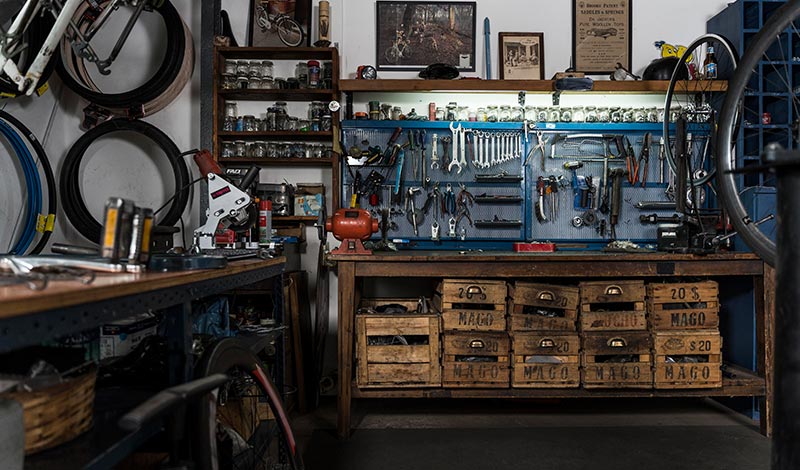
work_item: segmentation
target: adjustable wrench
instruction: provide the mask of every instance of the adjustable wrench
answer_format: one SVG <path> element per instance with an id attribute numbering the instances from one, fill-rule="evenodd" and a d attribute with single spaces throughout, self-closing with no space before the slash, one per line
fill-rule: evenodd
<path id="1" fill-rule="evenodd" d="M 452 158 L 450 163 L 448 166 L 448 172 L 452 172 L 454 167 L 458 167 L 457 173 L 461 174 L 462 168 L 461 158 L 464 148 L 464 130 L 459 122 L 457 127 L 451 122 L 449 126 L 452 133 Z"/>
<path id="2" fill-rule="evenodd" d="M 438 149 L 438 134 L 432 134 L 431 158 L 431 170 L 435 170 L 440 168 L 439 162 Z"/>

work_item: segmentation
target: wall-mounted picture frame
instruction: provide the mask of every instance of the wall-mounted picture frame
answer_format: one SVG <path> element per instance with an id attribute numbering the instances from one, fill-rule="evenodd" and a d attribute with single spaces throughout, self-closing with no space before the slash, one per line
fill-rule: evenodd
<path id="1" fill-rule="evenodd" d="M 543 32 L 499 32 L 498 37 L 498 50 L 500 55 L 499 66 L 499 78 L 510 80 L 544 80 L 544 43 Z"/>
<path id="2" fill-rule="evenodd" d="M 573 23 L 572 36 L 572 47 L 573 65 L 576 71 L 588 74 L 608 74 L 614 72 L 616 63 L 621 63 L 626 69 L 631 70 L 632 54 L 632 0 L 605 0 L 601 2 L 593 0 L 572 0 Z"/>
<path id="3" fill-rule="evenodd" d="M 421 70 L 431 64 L 442 63 L 454 66 L 460 71 L 476 71 L 476 2 L 414 1 L 377 1 L 376 6 L 376 65 L 378 70 L 413 71 Z"/>
<path id="4" fill-rule="evenodd" d="M 248 31 L 248 45 L 252 47 L 294 47 L 310 45 L 310 22 L 312 15 L 312 5 L 311 0 L 251 0 Z"/>

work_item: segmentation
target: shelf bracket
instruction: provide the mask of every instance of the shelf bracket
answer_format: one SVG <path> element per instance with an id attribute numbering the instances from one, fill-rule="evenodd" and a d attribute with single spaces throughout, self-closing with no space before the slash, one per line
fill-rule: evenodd
<path id="1" fill-rule="evenodd" d="M 560 104 L 560 100 L 561 90 L 555 90 L 552 96 L 552 103 L 555 107 L 556 106 Z"/>

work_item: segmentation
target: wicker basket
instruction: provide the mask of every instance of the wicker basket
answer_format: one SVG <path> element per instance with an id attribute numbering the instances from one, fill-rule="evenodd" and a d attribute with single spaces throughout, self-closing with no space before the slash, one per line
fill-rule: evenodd
<path id="1" fill-rule="evenodd" d="M 29 455 L 69 441 L 91 428 L 95 391 L 96 367 L 92 366 L 78 375 L 67 378 L 64 382 L 42 389 L 30 392 L 12 392 L 1 394 L 0 397 L 15 400 L 23 405 L 23 411 L 25 435 L 25 454 Z"/>

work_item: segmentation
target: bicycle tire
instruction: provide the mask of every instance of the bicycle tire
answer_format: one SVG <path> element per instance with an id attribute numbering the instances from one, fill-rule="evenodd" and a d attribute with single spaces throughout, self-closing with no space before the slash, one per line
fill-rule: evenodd
<path id="1" fill-rule="evenodd" d="M 186 41 L 185 25 L 176 9 L 169 0 L 165 0 L 159 7 L 152 10 L 161 15 L 167 34 L 164 59 L 155 73 L 143 84 L 129 91 L 118 93 L 102 93 L 91 81 L 82 64 L 82 59 L 75 55 L 69 41 L 65 36 L 61 43 L 56 63 L 56 70 L 65 85 L 72 91 L 88 101 L 104 108 L 126 110 L 138 108 L 162 95 L 173 84 L 180 73 L 184 58 L 188 51 Z M 74 14 L 73 21 L 86 28 L 86 15 L 88 6 L 84 5 Z M 85 73 L 79 73 L 82 68 Z M 69 72 L 74 72 L 78 77 Z"/>
<path id="2" fill-rule="evenodd" d="M 42 47 L 47 36 L 54 24 L 54 19 L 51 15 L 38 13 L 32 21 L 26 33 L 28 40 L 28 49 L 25 58 L 22 62 L 17 64 L 20 70 L 26 70 L 35 59 L 35 54 L 28 53 L 32 51 L 39 51 Z M 14 98 L 24 95 L 24 92 L 19 91 L 18 86 L 0 71 L 0 94 Z M 51 59 L 46 65 L 39 80 L 39 88 L 48 81 L 55 67 L 55 61 Z"/>
<path id="3" fill-rule="evenodd" d="M 305 37 L 305 33 L 299 23 L 291 18 L 287 17 L 283 17 L 282 19 L 276 22 L 276 28 L 279 38 L 286 46 L 293 47 L 299 46 L 303 41 Z M 297 35 L 297 40 L 293 41 L 289 39 L 293 35 Z M 287 23 L 291 27 L 286 28 Z"/>
<path id="4" fill-rule="evenodd" d="M 673 173 L 675 173 L 677 168 L 674 156 L 666 136 L 670 136 L 670 127 L 674 124 L 670 118 L 670 111 L 673 99 L 676 92 L 676 87 L 681 80 L 680 77 L 681 67 L 685 67 L 686 61 L 696 50 L 700 46 L 708 42 L 714 42 L 722 44 L 725 47 L 727 56 L 731 58 L 735 69 L 738 56 L 734 46 L 724 37 L 720 35 L 709 33 L 701 36 L 691 43 L 682 54 L 671 75 L 667 92 L 665 97 L 663 127 L 662 134 L 665 139 L 664 152 L 667 162 Z M 713 179 L 716 172 L 716 166 L 714 166 L 703 176 L 693 180 L 693 185 L 698 186 L 702 185 Z M 711 133 L 715 131 L 713 123 Z"/>
<path id="5" fill-rule="evenodd" d="M 190 178 L 188 169 L 177 146 L 163 131 L 144 121 L 121 119 L 112 119 L 97 126 L 81 136 L 71 148 L 64 160 L 60 177 L 59 188 L 64 212 L 71 223 L 86 239 L 99 244 L 102 226 L 92 215 L 85 205 L 80 189 L 80 168 L 82 159 L 90 145 L 101 137 L 114 132 L 129 131 L 143 135 L 158 145 L 164 152 L 174 172 L 176 196 L 172 201 L 168 212 L 158 221 L 157 225 L 173 226 L 178 222 L 188 203 Z"/>
<path id="6" fill-rule="evenodd" d="M 279 440 L 278 445 L 282 447 L 287 460 L 281 468 L 302 470 L 302 462 L 285 412 L 280 401 L 280 396 L 266 373 L 264 372 L 259 359 L 235 338 L 224 338 L 213 345 L 202 357 L 195 370 L 198 377 L 202 377 L 217 373 L 230 374 L 231 370 L 247 371 L 268 399 L 269 407 L 274 417 Z M 201 400 L 194 414 L 198 424 L 193 427 L 193 448 L 203 450 L 193 457 L 200 470 L 214 470 L 218 469 L 217 428 L 217 417 L 216 396 L 212 394 L 208 400 Z"/>
<path id="7" fill-rule="evenodd" d="M 393 64 L 397 64 L 398 59 L 399 59 L 398 55 L 398 51 L 395 47 L 391 46 L 391 47 L 387 48 L 385 52 L 385 56 L 388 62 L 392 63 Z"/>
<path id="8" fill-rule="evenodd" d="M 735 139 L 735 131 L 737 127 L 736 115 L 744 98 L 745 91 L 754 69 L 758 68 L 758 63 L 777 35 L 786 29 L 800 14 L 800 2 L 792 1 L 778 8 L 753 38 L 740 61 L 735 74 L 728 82 L 728 90 L 720 112 L 719 127 L 717 138 L 721 151 L 717 153 L 717 166 L 720 171 L 717 177 L 718 195 L 734 226 L 745 243 L 766 263 L 772 267 L 776 266 L 777 256 L 775 243 L 760 230 L 749 215 L 739 194 L 734 175 L 731 171 L 735 169 L 736 155 L 732 153 L 730 145 Z"/>

